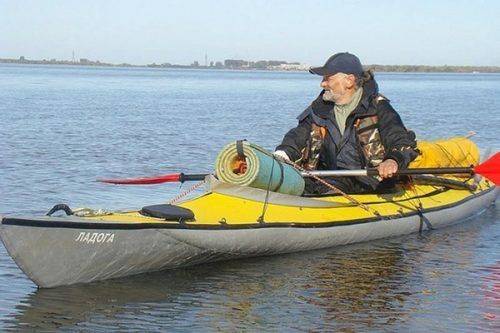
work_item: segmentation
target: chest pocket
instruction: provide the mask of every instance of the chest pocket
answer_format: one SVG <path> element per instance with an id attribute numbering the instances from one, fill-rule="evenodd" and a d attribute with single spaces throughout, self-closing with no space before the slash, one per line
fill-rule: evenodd
<path id="1" fill-rule="evenodd" d="M 369 166 L 375 167 L 383 161 L 385 154 L 385 150 L 383 144 L 382 144 L 378 126 L 378 118 L 375 114 L 375 116 L 371 116 L 362 118 L 356 120 L 354 127 L 365 158 Z"/>

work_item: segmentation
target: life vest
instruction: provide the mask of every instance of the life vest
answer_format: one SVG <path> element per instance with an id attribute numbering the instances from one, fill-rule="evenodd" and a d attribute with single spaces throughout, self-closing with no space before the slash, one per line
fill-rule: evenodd
<path id="1" fill-rule="evenodd" d="M 383 160 L 386 153 L 383 145 L 381 140 L 380 133 L 378 127 L 378 116 L 374 115 L 375 116 L 369 116 L 362 118 L 357 119 L 354 125 L 356 132 L 356 134 L 366 161 L 368 166 L 375 167 L 379 165 Z"/>
<path id="2" fill-rule="evenodd" d="M 298 162 L 304 169 L 309 170 L 315 170 L 318 165 L 320 152 L 325 138 L 327 133 L 327 128 L 322 126 L 317 125 L 312 122 L 310 136 L 308 140 L 305 147 L 301 153 L 301 158 Z"/>
<path id="3" fill-rule="evenodd" d="M 357 118 L 354 125 L 355 132 L 366 162 L 367 166 L 372 167 L 378 166 L 383 160 L 386 152 L 381 140 L 378 122 L 378 116 L 373 115 Z M 319 157 L 322 146 L 327 133 L 327 127 L 321 126 L 312 122 L 310 136 L 305 147 L 302 151 L 301 157 L 298 164 L 307 170 L 313 170 L 317 168 L 319 161 Z M 380 100 L 388 100 L 380 94 L 372 100 L 376 106 Z"/>

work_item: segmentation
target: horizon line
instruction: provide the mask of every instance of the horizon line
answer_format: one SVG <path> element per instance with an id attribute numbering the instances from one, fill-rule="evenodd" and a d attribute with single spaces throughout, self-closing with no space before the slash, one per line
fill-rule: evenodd
<path id="1" fill-rule="evenodd" d="M 189 65 L 175 64 L 167 62 L 159 63 L 154 62 L 147 64 L 134 64 L 125 62 L 115 63 L 102 62 L 99 60 L 91 60 L 87 58 L 83 58 L 68 60 L 52 58 L 50 59 L 29 59 L 21 55 L 19 58 L 0 58 L 1 63 L 36 64 L 51 64 L 72 65 L 95 66 L 124 67 L 167 67 L 187 68 L 232 69 L 244 69 L 250 67 L 240 66 L 225 66 L 224 63 L 228 61 L 247 63 L 247 66 L 265 62 L 270 63 L 278 63 L 284 65 L 290 65 L 297 66 L 297 68 L 288 68 L 291 70 L 307 71 L 311 66 L 309 64 L 301 63 L 296 61 L 290 62 L 283 60 L 256 60 L 234 59 L 225 59 L 221 61 L 211 61 L 209 65 L 202 65 L 196 60 Z M 374 67 L 406 67 L 411 68 L 422 67 L 422 69 L 440 68 L 459 69 L 486 69 L 500 71 L 500 65 L 432 65 L 418 64 L 414 65 L 408 64 L 367 64 L 362 66 L 370 70 Z M 260 68 L 265 70 L 271 67 L 277 67 L 280 65 L 266 65 L 266 67 Z M 280 68 L 271 68 L 275 70 Z M 219 64 L 218 68 L 215 64 Z M 253 69 L 260 69 L 258 68 L 250 68 Z"/>

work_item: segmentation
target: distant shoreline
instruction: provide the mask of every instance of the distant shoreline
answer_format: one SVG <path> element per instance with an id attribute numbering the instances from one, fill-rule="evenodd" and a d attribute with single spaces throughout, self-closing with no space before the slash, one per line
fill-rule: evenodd
<path id="1" fill-rule="evenodd" d="M 0 63 L 35 65 L 59 65 L 82 66 L 136 68 L 157 68 L 190 69 L 229 70 L 253 70 L 276 71 L 289 71 L 300 72 L 307 71 L 309 67 L 303 64 L 296 63 L 289 63 L 285 61 L 258 61 L 258 62 L 228 59 L 223 62 L 212 63 L 208 66 L 200 65 L 196 62 L 190 65 L 182 65 L 166 63 L 158 64 L 137 65 L 125 63 L 117 64 L 107 63 L 85 59 L 80 59 L 79 61 L 59 60 L 54 59 L 48 60 L 32 60 L 21 57 L 17 59 L 0 58 Z M 500 73 L 500 66 L 451 66 L 405 65 L 381 65 L 373 64 L 371 65 L 364 65 L 365 69 L 371 69 L 377 72 L 414 73 Z"/>

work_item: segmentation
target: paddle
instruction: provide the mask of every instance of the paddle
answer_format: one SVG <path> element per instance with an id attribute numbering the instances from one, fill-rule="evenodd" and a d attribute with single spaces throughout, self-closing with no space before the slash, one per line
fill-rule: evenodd
<path id="1" fill-rule="evenodd" d="M 500 185 L 500 153 L 497 153 L 489 159 L 475 167 L 443 168 L 423 168 L 403 169 L 398 171 L 396 175 L 442 174 L 467 174 L 472 175 L 477 174 L 482 176 L 493 182 L 496 185 Z M 201 181 L 209 174 L 192 174 L 176 173 L 150 177 L 118 179 L 100 179 L 99 181 L 104 183 L 115 184 L 137 185 L 156 184 L 170 182 Z M 313 175 L 321 177 L 325 177 L 366 176 L 374 176 L 378 175 L 378 170 L 374 168 L 373 169 L 355 170 L 324 170 L 304 172 L 302 174 L 303 177 L 310 177 Z"/>
<path id="2" fill-rule="evenodd" d="M 168 182 L 180 182 L 182 183 L 186 181 L 199 181 L 204 179 L 208 174 L 192 174 L 176 173 L 174 174 L 169 174 L 157 176 L 147 177 L 134 178 L 116 179 L 100 179 L 97 181 L 111 184 L 134 185 L 141 185 L 156 184 Z"/>

